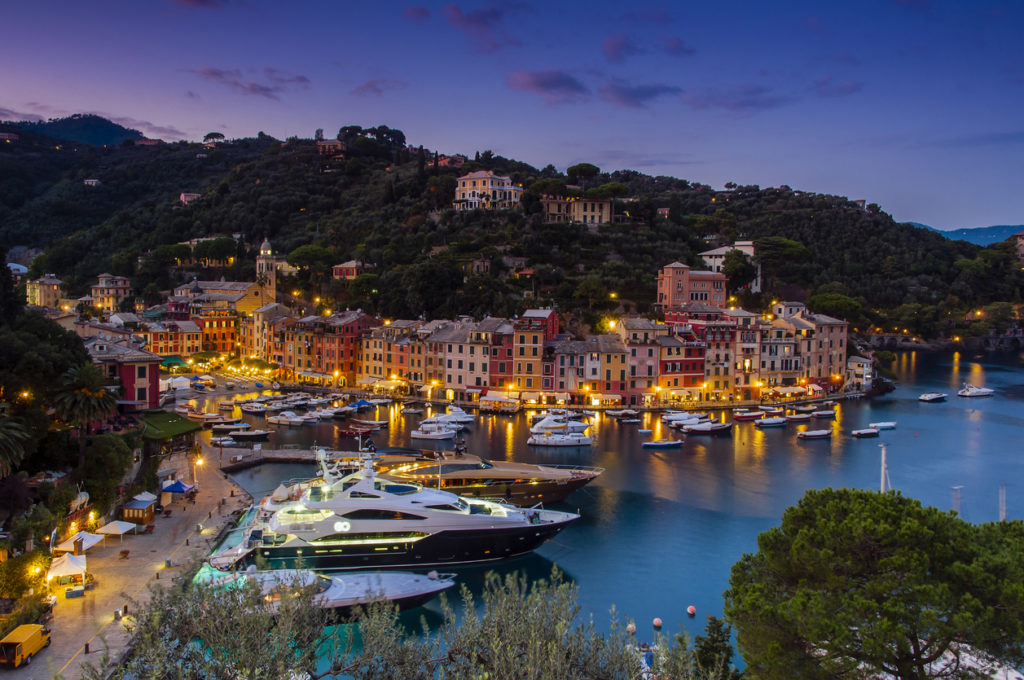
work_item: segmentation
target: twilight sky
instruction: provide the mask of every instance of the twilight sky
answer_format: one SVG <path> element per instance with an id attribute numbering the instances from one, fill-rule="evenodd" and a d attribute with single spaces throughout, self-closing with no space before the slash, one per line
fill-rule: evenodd
<path id="1" fill-rule="evenodd" d="M 1024 4 L 1019 0 L 862 0 L 855 2 L 673 2 L 638 4 L 585 0 L 423 3 L 337 0 L 36 0 L 4 6 L 5 35 L 0 44 L 0 119 L 26 119 L 92 111 L 163 140 L 196 139 L 213 130 L 235 138 L 263 131 L 276 137 L 311 136 L 319 127 L 331 138 L 343 124 L 400 127 L 411 143 L 450 153 L 489 150 L 539 166 L 593 162 L 604 170 L 627 168 L 699 181 L 719 188 L 728 181 L 833 193 L 876 202 L 899 221 L 920 221 L 943 229 L 1024 223 Z"/>

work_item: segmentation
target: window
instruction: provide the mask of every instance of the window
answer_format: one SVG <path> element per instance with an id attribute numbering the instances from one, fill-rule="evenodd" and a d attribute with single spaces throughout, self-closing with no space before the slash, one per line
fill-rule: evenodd
<path id="1" fill-rule="evenodd" d="M 138 387 L 140 388 L 136 388 L 136 401 L 148 402 L 147 395 L 147 388 L 143 387 Z"/>
<path id="2" fill-rule="evenodd" d="M 147 378 L 147 365 L 137 365 L 137 378 Z"/>

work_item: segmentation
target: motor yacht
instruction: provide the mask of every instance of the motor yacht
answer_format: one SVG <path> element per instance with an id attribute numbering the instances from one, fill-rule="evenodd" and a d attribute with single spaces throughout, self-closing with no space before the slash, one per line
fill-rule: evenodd
<path id="1" fill-rule="evenodd" d="M 531 506 L 541 502 L 548 504 L 562 501 L 577 489 L 599 476 L 605 469 L 599 467 L 572 465 L 542 465 L 505 461 L 489 460 L 467 453 L 463 442 L 457 442 L 452 450 L 437 451 L 403 448 L 382 448 L 372 457 L 378 476 L 399 481 L 411 481 L 427 487 L 438 488 L 467 497 L 501 500 L 517 506 Z M 353 470 L 362 463 L 360 457 L 347 457 L 334 460 L 333 464 L 343 469 Z"/>
<path id="2" fill-rule="evenodd" d="M 918 397 L 919 401 L 926 402 L 930 403 L 941 402 L 945 401 L 948 395 L 944 393 L 932 392 L 928 392 L 922 394 Z"/>
<path id="3" fill-rule="evenodd" d="M 264 415 L 267 410 L 265 403 L 253 402 L 251 403 L 247 403 L 240 406 L 240 410 L 245 413 L 256 415 Z"/>
<path id="4" fill-rule="evenodd" d="M 825 429 L 820 429 L 818 430 L 808 430 L 796 433 L 799 439 L 822 439 L 831 437 L 832 431 Z"/>
<path id="5" fill-rule="evenodd" d="M 354 571 L 339 575 L 319 574 L 309 569 L 285 569 L 257 571 L 254 566 L 243 571 L 226 574 L 204 565 L 196 575 L 195 581 L 215 586 L 230 587 L 242 581 L 248 581 L 260 588 L 267 603 L 275 610 L 283 597 L 293 590 L 312 586 L 314 590 L 313 601 L 317 606 L 347 616 L 357 607 L 384 600 L 393 602 L 402 610 L 418 606 L 455 585 L 454 575 L 431 572 L 425 575 L 403 571 Z"/>
<path id="6" fill-rule="evenodd" d="M 982 397 L 994 395 L 994 389 L 977 386 L 969 383 L 965 383 L 963 388 L 956 393 L 961 397 Z"/>
<path id="7" fill-rule="evenodd" d="M 878 422 L 869 423 L 869 428 L 872 428 L 880 430 L 890 430 L 896 428 L 897 422 L 895 421 L 884 421 Z"/>
<path id="8" fill-rule="evenodd" d="M 593 438 L 581 433 L 568 432 L 564 433 L 559 433 L 547 431 L 538 434 L 534 434 L 527 439 L 527 444 L 537 446 L 575 447 L 582 446 L 590 446 L 593 442 Z"/>
<path id="9" fill-rule="evenodd" d="M 531 433 L 538 434 L 548 432 L 556 433 L 560 432 L 565 433 L 583 433 L 590 427 L 589 423 L 575 420 L 568 420 L 564 416 L 550 415 L 530 426 Z"/>
<path id="10" fill-rule="evenodd" d="M 856 438 L 866 438 L 875 437 L 879 436 L 880 431 L 876 428 L 867 428 L 852 430 L 851 435 Z"/>
<path id="11" fill-rule="evenodd" d="M 282 485 L 258 504 L 242 526 L 209 561 L 217 569 L 240 568 L 259 561 L 273 568 L 293 568 L 297 565 L 316 570 L 332 570 L 414 566 L 418 568 L 489 562 L 529 553 L 561 531 L 566 525 L 580 517 L 576 514 L 535 508 L 522 509 L 492 501 L 461 497 L 445 491 L 379 477 L 374 471 L 373 461 L 367 458 L 361 470 L 342 476 L 329 466 L 325 450 L 316 451 L 321 477 L 289 486 Z"/>
<path id="12" fill-rule="evenodd" d="M 299 426 L 316 423 L 317 419 L 298 415 L 293 411 L 283 411 L 276 415 L 266 417 L 266 421 L 271 424 L 293 426 Z"/>
<path id="13" fill-rule="evenodd" d="M 445 423 L 434 422 L 430 423 L 425 422 L 420 424 L 419 428 L 415 429 L 410 432 L 410 437 L 414 439 L 435 440 L 445 440 L 455 438 L 458 433 L 456 429 Z"/>

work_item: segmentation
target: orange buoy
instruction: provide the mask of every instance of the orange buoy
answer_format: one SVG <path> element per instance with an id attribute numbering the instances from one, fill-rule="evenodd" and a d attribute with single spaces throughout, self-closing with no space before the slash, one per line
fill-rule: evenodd
<path id="1" fill-rule="evenodd" d="M 687 613 L 691 618 L 695 616 L 696 612 L 696 610 L 695 606 L 691 605 L 687 607 Z"/>
<path id="2" fill-rule="evenodd" d="M 661 628 L 663 623 L 661 618 L 659 617 L 655 617 L 652 622 L 654 627 L 657 628 Z"/>

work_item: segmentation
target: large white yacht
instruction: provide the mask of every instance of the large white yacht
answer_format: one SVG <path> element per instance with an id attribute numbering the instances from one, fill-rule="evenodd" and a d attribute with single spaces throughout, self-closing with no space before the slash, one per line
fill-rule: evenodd
<path id="1" fill-rule="evenodd" d="M 576 514 L 536 508 L 522 509 L 492 501 L 460 497 L 448 492 L 377 477 L 369 459 L 360 471 L 341 477 L 329 463 L 323 450 L 317 453 L 322 477 L 281 487 L 260 502 L 232 540 L 210 558 L 210 564 L 219 569 L 235 568 L 259 562 L 276 569 L 301 567 L 318 570 L 360 569 L 388 567 L 426 567 L 494 561 L 531 552 L 577 518 Z"/>

